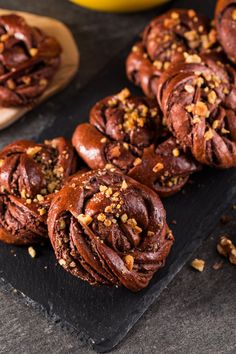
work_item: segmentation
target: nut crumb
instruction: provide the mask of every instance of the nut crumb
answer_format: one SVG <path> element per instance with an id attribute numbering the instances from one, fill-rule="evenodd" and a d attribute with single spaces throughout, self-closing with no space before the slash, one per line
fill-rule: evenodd
<path id="1" fill-rule="evenodd" d="M 229 259 L 230 263 L 236 265 L 236 247 L 233 243 L 231 239 L 226 235 L 222 235 L 217 245 L 217 250 L 219 254 Z"/>
<path id="2" fill-rule="evenodd" d="M 31 246 L 29 247 L 28 248 L 28 252 L 31 257 L 34 258 L 36 257 L 36 253 L 35 249 Z"/>
<path id="3" fill-rule="evenodd" d="M 205 261 L 201 259 L 196 259 L 198 258 L 194 259 L 191 263 L 191 266 L 195 269 L 200 272 L 203 272 L 205 265 Z"/>

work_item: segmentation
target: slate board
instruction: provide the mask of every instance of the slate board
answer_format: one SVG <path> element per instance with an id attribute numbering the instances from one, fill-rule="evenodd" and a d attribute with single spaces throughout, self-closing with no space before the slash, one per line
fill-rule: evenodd
<path id="1" fill-rule="evenodd" d="M 186 187 L 184 192 L 168 199 L 164 200 L 169 222 L 175 219 L 178 223 L 172 226 L 175 237 L 175 242 L 165 268 L 158 272 L 154 277 L 149 287 L 141 292 L 134 294 L 125 289 L 107 288 L 94 288 L 67 273 L 57 265 L 51 247 L 37 248 L 38 257 L 34 259 L 30 258 L 25 248 L 16 248 L 0 244 L 0 277 L 9 282 L 12 286 L 43 307 L 50 314 L 56 314 L 63 321 L 67 322 L 83 334 L 85 338 L 90 338 L 93 344 L 94 349 L 100 352 L 110 351 L 123 338 L 141 316 L 160 294 L 190 257 L 192 253 L 209 234 L 213 229 L 223 211 L 233 200 L 236 196 L 236 170 L 219 171 L 206 168 L 192 178 L 193 182 Z M 118 91 L 126 86 L 130 87 L 133 93 L 140 94 L 140 91 L 128 83 L 125 77 L 124 62 L 131 45 L 116 58 L 85 88 L 65 102 L 63 106 L 63 111 L 57 110 L 58 118 L 37 137 L 39 141 L 61 135 L 70 137 L 73 130 L 78 123 L 87 120 L 89 110 L 94 103 L 105 96 Z M 214 1 L 206 1 L 200 4 L 196 1 L 186 1 L 177 1 L 178 6 L 207 6 L 208 16 L 214 5 Z M 27 130 L 27 116 L 22 120 L 16 123 L 11 129 L 22 131 L 22 125 Z M 62 93 L 56 98 L 58 102 L 66 97 Z M 4 139 L 4 134 L 8 135 L 9 131 L 0 133 L 0 140 Z M 39 108 L 43 114 L 48 114 L 43 108 Z"/>

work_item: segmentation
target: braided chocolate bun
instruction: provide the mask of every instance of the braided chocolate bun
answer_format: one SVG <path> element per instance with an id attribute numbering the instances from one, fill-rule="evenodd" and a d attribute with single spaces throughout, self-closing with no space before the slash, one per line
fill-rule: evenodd
<path id="1" fill-rule="evenodd" d="M 169 68 L 161 77 L 159 81 L 158 99 L 164 113 L 166 122 L 171 131 L 185 150 L 190 150 L 195 158 L 201 163 L 220 168 L 236 167 L 236 72 L 232 67 L 220 61 L 220 57 L 218 57 L 214 54 L 196 55 L 190 55 L 186 54 L 185 62 L 176 64 Z"/>
<path id="2" fill-rule="evenodd" d="M 163 71 L 162 66 L 151 60 L 148 55 L 146 51 L 145 45 L 140 41 L 133 46 L 131 51 L 127 58 L 126 63 L 126 72 L 128 79 L 136 85 L 140 87 L 145 95 L 151 99 L 155 98 L 157 90 L 158 84 L 158 79 Z M 165 64 L 166 68 L 169 64 Z"/>
<path id="3" fill-rule="evenodd" d="M 236 0 L 218 0 L 217 2 L 215 14 L 215 24 L 216 26 L 218 39 L 224 50 L 229 58 L 232 62 L 236 63 Z"/>
<path id="4" fill-rule="evenodd" d="M 157 80 L 163 71 L 167 69 L 172 62 L 180 61 L 184 59 L 183 52 L 196 53 L 204 52 L 215 46 L 216 42 L 216 33 L 215 29 L 209 29 L 204 20 L 198 16 L 194 10 L 178 9 L 173 9 L 160 16 L 153 19 L 144 30 L 142 37 L 142 41 L 136 44 L 133 48 L 127 59 L 126 66 L 126 70 L 128 78 L 137 85 L 141 87 L 146 96 L 153 98 L 155 97 L 158 83 Z"/>
<path id="5" fill-rule="evenodd" d="M 129 175 L 152 188 L 162 196 L 168 196 L 175 193 L 180 190 L 187 181 L 190 173 L 195 172 L 199 167 L 192 159 L 185 154 L 173 137 L 169 139 L 163 136 L 164 131 L 161 127 L 161 114 L 155 102 L 143 97 L 132 97 L 126 88 L 117 95 L 106 98 L 98 102 L 92 109 L 90 115 L 90 124 L 86 123 L 78 126 L 73 135 L 72 142 L 78 153 L 81 157 L 91 169 L 105 168 L 110 168 L 115 167 L 125 174 Z"/>
<path id="6" fill-rule="evenodd" d="M 92 285 L 124 286 L 132 291 L 138 291 L 146 287 L 157 270 L 164 266 L 167 257 L 173 243 L 173 236 L 166 223 L 165 211 L 157 194 L 147 187 L 116 171 L 109 171 L 104 169 L 89 172 L 74 176 L 61 190 L 54 198 L 49 211 L 48 222 L 49 237 L 60 265 L 75 276 L 87 281 Z"/>
<path id="7" fill-rule="evenodd" d="M 0 16 L 0 105 L 5 107 L 16 106 L 25 106 L 33 103 L 35 99 L 41 95 L 45 91 L 58 68 L 60 61 L 61 47 L 55 38 L 48 36 L 39 29 L 35 27 L 30 27 L 22 17 L 15 14 L 6 15 Z"/>
<path id="8" fill-rule="evenodd" d="M 64 138 L 60 137 L 49 141 L 45 141 L 44 144 L 37 144 L 32 141 L 23 140 L 14 142 L 5 147 L 0 153 L 0 241 L 17 245 L 29 244 L 39 242 L 47 238 L 47 229 L 46 222 L 48 209 L 52 197 L 61 187 L 66 178 L 76 171 L 76 161 L 73 147 Z"/>

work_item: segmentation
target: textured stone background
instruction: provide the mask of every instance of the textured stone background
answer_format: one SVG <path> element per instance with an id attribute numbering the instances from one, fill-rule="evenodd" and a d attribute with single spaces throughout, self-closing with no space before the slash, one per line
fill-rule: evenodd
<path id="1" fill-rule="evenodd" d="M 144 353 L 179 354 L 185 353 L 200 354 L 236 353 L 236 341 L 235 337 L 236 329 L 236 304 L 235 300 L 236 288 L 236 268 L 230 265 L 225 261 L 222 269 L 217 271 L 212 269 L 212 265 L 220 259 L 215 250 L 217 239 L 222 232 L 226 231 L 235 238 L 236 231 L 236 211 L 230 210 L 235 220 L 222 228 L 218 225 L 213 233 L 195 254 L 193 258 L 197 256 L 206 260 L 206 270 L 201 274 L 195 271 L 187 264 L 170 285 L 162 294 L 158 301 L 153 305 L 114 352 L 118 354 L 132 353 L 139 354 Z M 63 92 L 63 99 L 82 87 L 115 55 L 134 37 L 155 14 L 155 10 L 143 13 L 127 15 L 117 15 L 96 13 L 77 7 L 65 0 L 34 1 L 30 0 L 0 0 L 0 7 L 22 10 L 55 17 L 68 25 L 74 34 L 81 52 L 81 65 L 79 73 L 70 87 Z M 22 298 L 2 284 L 0 288 L 0 353 L 28 354 L 55 353 L 70 354 L 74 353 L 88 354 L 93 352 L 88 345 L 80 340 L 79 335 L 69 328 L 62 328 L 59 322 L 48 317 L 41 311 L 26 305 Z M 1 145 L 15 137 L 27 137 L 38 134 L 43 128 L 54 121 L 54 99 L 45 104 L 49 107 L 46 116 L 41 114 L 39 109 L 29 116 L 26 127 L 23 131 L 14 131 L 14 126 L 1 135 Z M 200 3 L 201 8 L 214 6 L 214 0 L 205 0 Z M 178 6 L 177 0 L 174 5 Z"/>

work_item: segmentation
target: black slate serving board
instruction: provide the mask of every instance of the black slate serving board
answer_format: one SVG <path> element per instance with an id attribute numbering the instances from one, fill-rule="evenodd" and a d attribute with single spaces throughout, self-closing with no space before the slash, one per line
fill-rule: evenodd
<path id="1" fill-rule="evenodd" d="M 236 195 L 235 181 L 236 177 L 236 170 L 219 171 L 206 169 L 192 178 L 193 183 L 185 188 L 184 192 L 168 199 L 164 200 L 169 222 L 176 220 L 177 224 L 172 226 L 175 237 L 175 243 L 167 262 L 166 267 L 157 273 L 148 288 L 136 294 L 132 293 L 125 289 L 107 288 L 94 288 L 67 273 L 57 265 L 52 251 L 49 245 L 43 248 L 37 249 L 38 258 L 34 259 L 30 258 L 25 248 L 16 248 L 0 244 L 0 276 L 10 284 L 35 302 L 41 305 L 51 314 L 56 314 L 63 321 L 68 323 L 92 340 L 94 348 L 100 352 L 110 351 L 127 333 L 168 284 L 189 258 L 194 250 L 210 232 L 214 227 L 224 209 L 231 203 Z M 131 45 L 116 58 L 84 89 L 59 106 L 57 120 L 39 134 L 35 134 L 39 141 L 61 135 L 70 137 L 77 123 L 88 120 L 88 113 L 92 105 L 98 100 L 123 88 L 128 86 L 133 92 L 140 95 L 140 91 L 128 83 L 125 76 L 124 61 Z M 176 7 L 192 7 L 200 10 L 208 16 L 212 15 L 215 1 L 183 1 L 173 2 Z M 27 129 L 27 117 L 23 120 L 17 123 L 9 129 Z M 62 93 L 56 97 L 57 102 L 64 99 L 66 93 Z M 6 132 L 0 132 L 0 139 L 4 139 Z M 40 107 L 41 114 L 47 114 L 46 110 Z M 157 14 L 161 9 L 153 10 L 153 15 Z"/>

